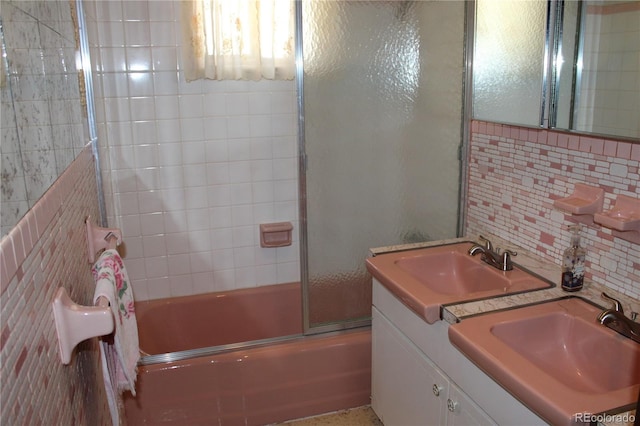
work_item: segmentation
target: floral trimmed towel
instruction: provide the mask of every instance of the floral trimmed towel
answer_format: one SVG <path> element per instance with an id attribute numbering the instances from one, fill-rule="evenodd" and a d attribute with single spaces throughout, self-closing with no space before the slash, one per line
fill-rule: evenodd
<path id="1" fill-rule="evenodd" d="M 104 381 L 113 423 L 115 425 L 119 424 L 119 398 L 122 392 L 129 390 L 135 396 L 135 383 L 137 371 L 137 363 L 140 356 L 137 326 L 134 308 L 134 301 L 132 288 L 122 259 L 115 249 L 108 249 L 103 252 L 93 267 L 92 271 L 96 284 L 94 296 L 94 305 L 100 297 L 105 297 L 109 300 L 111 309 L 113 313 L 115 325 L 112 342 L 110 338 L 103 338 L 100 343 L 100 348 Z"/>

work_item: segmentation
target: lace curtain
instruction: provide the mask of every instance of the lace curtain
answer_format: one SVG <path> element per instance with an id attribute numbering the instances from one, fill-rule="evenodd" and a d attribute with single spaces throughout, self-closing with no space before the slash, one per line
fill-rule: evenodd
<path id="1" fill-rule="evenodd" d="M 187 0 L 181 2 L 182 38 L 183 65 L 187 82 L 203 78 L 221 80 L 227 79 L 240 80 L 250 80 L 269 79 L 290 80 L 294 78 L 294 2 L 289 0 Z"/>

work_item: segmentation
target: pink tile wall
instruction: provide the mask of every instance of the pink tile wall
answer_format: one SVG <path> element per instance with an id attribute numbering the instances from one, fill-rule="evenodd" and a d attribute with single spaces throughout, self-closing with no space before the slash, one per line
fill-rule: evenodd
<path id="1" fill-rule="evenodd" d="M 606 196 L 604 207 L 605 211 L 612 207 L 618 193 L 640 199 L 640 144 L 583 136 L 560 132 L 522 128 L 486 122 L 474 121 L 472 125 L 469 172 L 466 235 L 475 235 L 484 232 L 490 232 L 559 264 L 562 252 L 569 244 L 568 225 L 576 219 L 553 207 L 553 200 L 568 196 L 573 192 L 574 184 L 580 182 L 604 188 Z M 592 223 L 583 227 L 583 244 L 587 249 L 587 278 L 640 299 L 640 244 L 621 239 L 614 231 Z"/>
<path id="2" fill-rule="evenodd" d="M 36 204 L 0 243 L 0 285 L 1 323 L 0 340 L 1 378 L 0 425 L 107 425 L 111 423 L 101 376 L 98 347 L 95 339 L 79 344 L 70 365 L 64 366 L 60 360 L 51 304 L 57 287 L 64 286 L 77 303 L 90 304 L 94 286 L 87 258 L 84 220 L 87 215 L 98 216 L 96 183 L 94 165 L 90 147 L 86 147 Z"/>
<path id="3" fill-rule="evenodd" d="M 179 1 L 129 1 L 86 1 L 87 22 L 92 48 L 101 152 L 110 225 L 122 228 L 127 249 L 128 269 L 139 300 L 177 296 L 295 281 L 299 280 L 297 208 L 296 94 L 294 81 L 221 81 L 201 80 L 186 84 L 180 65 Z M 294 244 L 288 247 L 267 249 L 259 247 L 259 223 L 290 221 L 294 223 Z"/>

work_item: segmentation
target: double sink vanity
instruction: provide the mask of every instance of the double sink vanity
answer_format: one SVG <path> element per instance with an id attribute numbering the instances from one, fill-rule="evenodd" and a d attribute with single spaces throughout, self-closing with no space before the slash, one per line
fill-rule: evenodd
<path id="1" fill-rule="evenodd" d="M 385 425 L 422 425 L 491 424 L 514 425 L 626 424 L 633 421 L 640 388 L 640 344 L 637 340 L 640 326 L 622 313 L 639 310 L 638 301 L 615 293 L 615 300 L 601 294 L 612 291 L 589 282 L 579 293 L 566 293 L 555 285 L 560 275 L 559 267 L 542 262 L 527 254 L 495 250 L 486 238 L 481 244 L 457 239 L 432 243 L 375 249 L 367 260 L 367 268 L 373 276 L 373 352 L 372 407 Z"/>

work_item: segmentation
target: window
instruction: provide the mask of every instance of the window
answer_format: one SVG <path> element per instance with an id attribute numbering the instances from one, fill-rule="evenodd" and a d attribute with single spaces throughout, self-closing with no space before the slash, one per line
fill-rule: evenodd
<path id="1" fill-rule="evenodd" d="M 190 0 L 182 2 L 183 64 L 187 81 L 205 78 L 220 80 L 227 79 L 244 80 L 274 79 L 289 80 L 294 78 L 294 2 L 290 0 Z"/>

